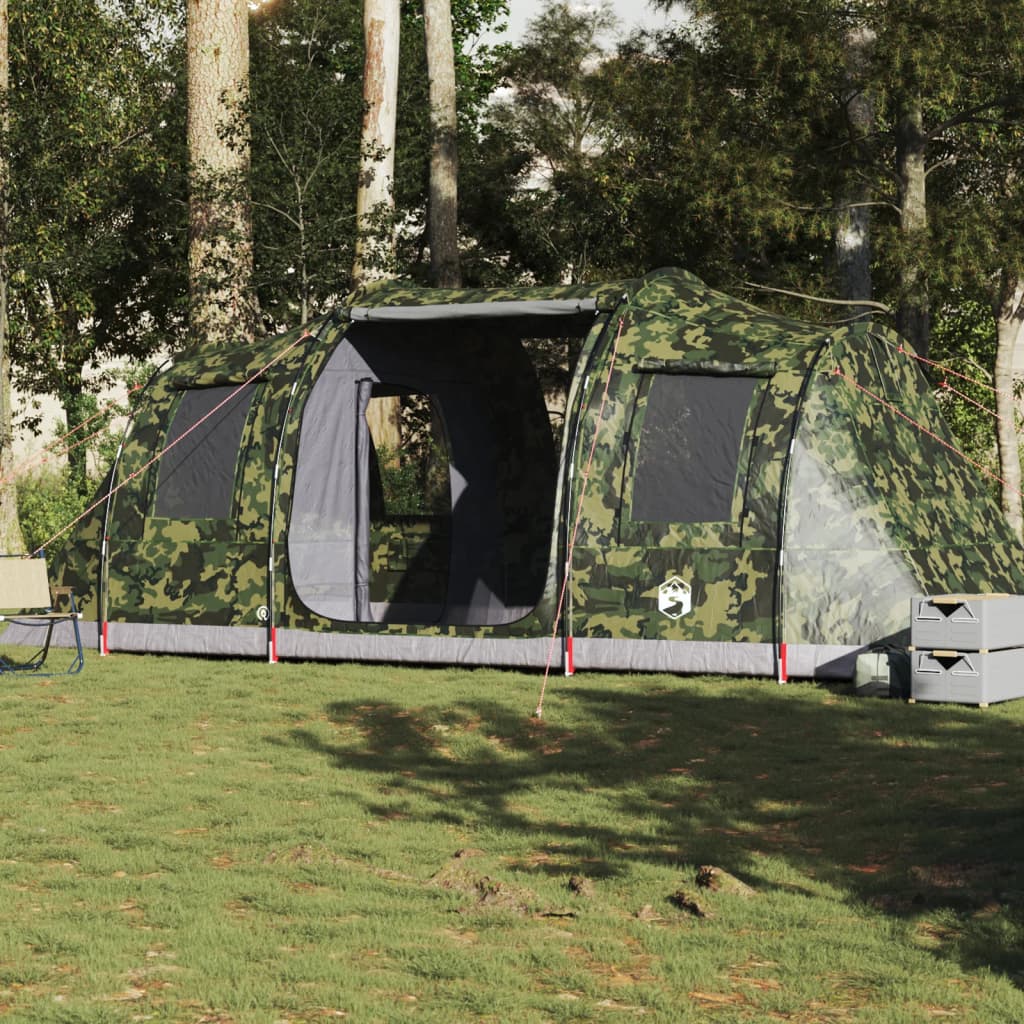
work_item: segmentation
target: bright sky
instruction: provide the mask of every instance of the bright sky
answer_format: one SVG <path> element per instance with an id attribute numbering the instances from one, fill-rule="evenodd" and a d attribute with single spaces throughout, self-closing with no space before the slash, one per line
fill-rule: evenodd
<path id="1" fill-rule="evenodd" d="M 669 16 L 662 12 L 653 10 L 645 0 L 612 0 L 613 11 L 620 20 L 623 34 L 636 27 L 659 28 L 669 24 L 678 13 L 673 16 Z M 521 38 L 527 23 L 544 8 L 544 0 L 509 0 L 508 32 L 502 37 L 503 41 L 514 42 Z M 584 9 L 595 5 L 577 0 L 572 6 Z"/>

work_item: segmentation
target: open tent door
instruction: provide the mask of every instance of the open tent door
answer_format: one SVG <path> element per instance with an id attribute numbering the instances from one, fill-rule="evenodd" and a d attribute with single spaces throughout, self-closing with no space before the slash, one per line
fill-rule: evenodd
<path id="1" fill-rule="evenodd" d="M 573 303 L 494 303 L 437 314 L 433 307 L 371 311 L 369 322 L 352 323 L 313 388 L 302 416 L 288 545 L 292 582 L 299 600 L 315 613 L 340 622 L 464 626 L 497 625 L 516 622 L 534 611 L 548 583 L 556 500 L 557 464 L 552 433 L 537 373 L 523 346 L 523 338 L 582 335 L 594 320 L 594 311 Z M 385 436 L 375 437 L 366 415 L 375 400 L 399 395 L 411 424 L 398 453 Z"/>

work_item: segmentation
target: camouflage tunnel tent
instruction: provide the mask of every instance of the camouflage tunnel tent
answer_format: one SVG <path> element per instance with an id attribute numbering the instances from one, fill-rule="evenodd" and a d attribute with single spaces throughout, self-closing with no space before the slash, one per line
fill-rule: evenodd
<path id="1" fill-rule="evenodd" d="M 575 668 L 774 675 L 784 643 L 791 677 L 849 678 L 858 652 L 905 644 L 912 594 L 951 592 L 1024 592 L 1021 552 L 976 471 L 942 444 L 952 440 L 924 378 L 890 331 L 865 322 L 832 329 L 786 320 L 715 292 L 687 272 L 666 268 L 636 280 L 600 285 L 502 290 L 427 290 L 392 281 L 373 286 L 306 328 L 252 346 L 191 351 L 150 381 L 99 504 L 51 560 L 58 582 L 75 586 L 101 649 L 544 667 L 557 634 L 556 666 L 571 636 Z M 550 418 L 535 354 L 561 350 L 570 368 L 563 416 Z M 404 435 L 389 435 L 387 423 L 401 407 Z"/>

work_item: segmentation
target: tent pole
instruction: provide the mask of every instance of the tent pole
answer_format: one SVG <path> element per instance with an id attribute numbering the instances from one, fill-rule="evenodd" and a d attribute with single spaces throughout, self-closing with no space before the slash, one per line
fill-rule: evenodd
<path id="1" fill-rule="evenodd" d="M 276 553 L 276 513 L 279 496 L 279 476 L 285 435 L 292 418 L 295 398 L 299 382 L 306 374 L 312 346 L 303 357 L 300 370 L 294 377 L 289 394 L 288 401 L 278 434 L 272 479 L 268 520 L 268 563 L 266 617 L 268 664 L 276 664 L 279 660 L 277 650 L 277 621 L 275 601 L 276 579 L 275 569 Z M 315 342 L 320 341 L 320 330 L 315 334 L 308 333 L 303 337 L 309 337 Z"/>
<path id="2" fill-rule="evenodd" d="M 783 464 L 781 476 L 777 532 L 777 558 L 773 602 L 774 606 L 773 639 L 775 666 L 777 682 L 781 685 L 788 681 L 788 653 L 784 635 L 784 619 L 785 531 L 788 509 L 788 496 L 796 439 L 812 377 L 822 356 L 835 339 L 829 334 L 823 340 L 810 360 L 795 402 L 789 442 Z"/>
<path id="3" fill-rule="evenodd" d="M 109 568 L 110 546 L 109 530 L 114 496 L 116 492 L 115 481 L 126 443 L 134 421 L 134 409 L 129 405 L 129 412 L 119 445 L 110 470 L 108 491 L 101 530 L 99 576 L 97 583 L 97 606 L 98 652 L 101 657 L 109 655 Z M 147 381 L 143 389 L 143 394 L 150 388 L 158 375 L 170 363 L 169 358 L 156 368 Z M 137 401 L 141 402 L 141 394 Z"/>

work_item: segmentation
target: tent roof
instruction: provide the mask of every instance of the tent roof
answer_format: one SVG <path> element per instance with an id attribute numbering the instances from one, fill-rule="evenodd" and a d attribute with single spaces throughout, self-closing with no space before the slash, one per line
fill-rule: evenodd
<path id="1" fill-rule="evenodd" d="M 406 281 L 378 281 L 354 292 L 331 314 L 282 336 L 260 339 L 249 345 L 200 347 L 176 356 L 167 377 L 179 385 L 188 381 L 204 386 L 233 380 L 270 364 L 276 365 L 284 350 L 294 343 L 278 369 L 294 373 L 310 349 L 322 345 L 321 329 L 325 323 L 342 332 L 348 323 L 379 324 L 469 322 L 476 320 L 501 320 L 518 330 L 535 330 L 538 336 L 585 332 L 596 316 L 620 313 L 628 329 L 636 328 L 630 346 L 640 371 L 767 374 L 784 367 L 801 365 L 827 339 L 868 331 L 893 339 L 890 331 L 868 323 L 836 328 L 784 318 L 715 290 L 689 272 L 672 267 L 655 270 L 640 278 L 575 285 L 449 289 L 423 288 Z"/>
<path id="2" fill-rule="evenodd" d="M 653 271 L 640 278 L 575 285 L 448 289 L 424 288 L 403 281 L 378 281 L 354 292 L 334 314 L 339 319 L 368 322 L 550 316 L 611 312 L 627 307 L 639 319 L 660 317 L 685 323 L 688 342 L 693 347 L 719 348 L 733 336 L 744 351 L 735 353 L 735 362 L 746 362 L 753 350 L 776 345 L 818 346 L 825 335 L 850 329 L 831 331 L 828 327 L 776 315 L 708 287 L 702 280 L 687 271 L 669 267 Z"/>
<path id="3" fill-rule="evenodd" d="M 345 318 L 351 318 L 355 310 L 380 309 L 386 307 L 445 307 L 487 304 L 509 304 L 563 302 L 578 300 L 591 300 L 597 311 L 613 311 L 639 282 L 629 281 L 576 285 L 446 289 L 420 287 L 405 281 L 390 280 L 372 283 L 358 290 L 349 296 L 339 312 Z"/>

